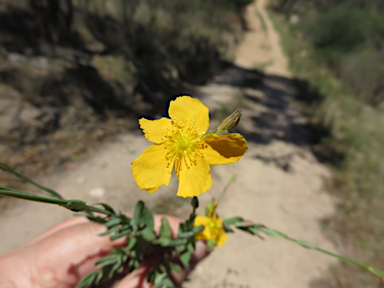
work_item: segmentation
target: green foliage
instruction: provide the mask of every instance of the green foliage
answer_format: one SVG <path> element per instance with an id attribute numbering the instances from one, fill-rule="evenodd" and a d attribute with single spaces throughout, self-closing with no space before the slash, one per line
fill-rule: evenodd
<path id="1" fill-rule="evenodd" d="M 276 27 L 281 31 L 283 47 L 290 58 L 290 68 L 297 79 L 295 84 L 299 84 L 300 100 L 299 104 L 310 119 L 310 127 L 314 128 L 313 149 L 320 159 L 332 165 L 334 175 L 328 186 L 329 191 L 340 199 L 337 213 L 324 221 L 326 228 L 338 243 L 344 243 L 350 247 L 347 256 L 381 267 L 384 260 L 383 242 L 380 236 L 384 234 L 384 201 L 384 164 L 380 156 L 384 154 L 384 130 L 380 129 L 384 120 L 384 113 L 382 100 L 375 101 L 373 95 L 381 95 L 382 63 L 381 52 L 371 50 L 369 35 L 363 52 L 354 52 L 344 55 L 338 70 L 331 70 L 328 64 L 320 61 L 317 53 L 305 37 L 300 36 L 296 28 L 274 17 Z M 324 284 L 314 287 L 381 287 L 382 282 L 359 271 L 348 265 L 339 265 L 331 270 L 335 278 Z M 340 76 L 342 82 L 334 76 Z M 337 286 L 333 283 L 344 283 Z"/>
<path id="2" fill-rule="evenodd" d="M 102 209 L 91 206 L 80 200 L 70 200 L 51 198 L 36 195 L 0 186 L 0 195 L 10 196 L 29 200 L 58 205 L 78 211 L 85 212 L 89 220 L 105 225 L 107 230 L 99 235 L 103 236 L 112 234 L 109 239 L 113 240 L 124 237 L 126 243 L 125 247 L 115 248 L 106 256 L 96 261 L 96 266 L 99 270 L 92 272 L 81 280 L 76 287 L 85 288 L 112 280 L 119 274 L 129 273 L 145 263 L 145 261 L 151 260 L 152 269 L 149 274 L 147 281 L 153 282 L 155 288 L 168 288 L 175 287 L 170 275 L 171 271 L 180 272 L 183 267 L 187 267 L 190 263 L 192 256 L 196 249 L 196 234 L 205 228 L 201 225 L 194 228 L 194 220 L 196 216 L 196 210 L 199 204 L 196 196 L 191 199 L 192 212 L 187 220 L 179 225 L 178 238 L 173 239 L 170 223 L 164 218 L 162 219 L 159 234 L 154 231 L 154 218 L 152 213 L 142 201 L 138 201 L 135 206 L 134 213 L 132 218 L 117 212 L 107 204 L 101 203 Z M 272 237 L 281 238 L 294 242 L 306 248 L 313 249 L 323 253 L 353 264 L 379 276 L 384 276 L 384 272 L 348 258 L 324 250 L 309 242 L 292 238 L 283 233 L 260 224 L 256 224 L 239 217 L 234 217 L 223 220 L 223 229 L 227 232 L 234 232 L 234 228 L 262 238 L 261 233 Z M 207 248 L 212 251 L 217 245 L 216 240 L 210 238 L 207 242 Z M 15 174 L 14 170 L 6 165 L 2 165 L 5 171 Z M 210 216 L 213 205 L 214 199 L 207 206 L 212 208 L 207 210 Z M 104 217 L 96 216 L 93 212 L 104 213 Z M 228 184 L 234 181 L 235 177 L 233 175 Z"/>
<path id="3" fill-rule="evenodd" d="M 320 252 L 339 259 L 349 263 L 351 263 L 364 269 L 380 277 L 384 277 L 384 272 L 379 270 L 372 267 L 342 256 L 333 253 L 329 251 L 323 249 L 310 242 L 293 238 L 279 231 L 272 229 L 268 228 L 261 224 L 253 223 L 250 221 L 246 221 L 240 217 L 232 217 L 234 218 L 227 219 L 223 221 L 226 226 L 232 226 L 243 231 L 260 237 L 261 239 L 260 232 L 268 236 L 276 238 L 282 238 L 300 245 L 305 248 L 310 249 L 316 250 Z M 233 231 L 230 227 L 226 227 L 226 229 Z"/>
<path id="4" fill-rule="evenodd" d="M 368 103 L 375 107 L 384 101 L 384 85 L 383 81 L 384 77 L 384 52 L 378 52 L 376 53 L 352 54 L 342 62 L 342 74 L 341 76 L 344 81 L 356 95 L 358 95 Z"/>
<path id="5" fill-rule="evenodd" d="M 308 36 L 320 55 L 322 57 L 327 61 L 333 62 L 337 61 L 347 53 L 356 50 L 365 40 L 367 23 L 364 13 L 358 9 L 353 9 L 342 6 L 327 12 L 319 13 L 310 25 L 307 31 Z"/>
<path id="6" fill-rule="evenodd" d="M 21 179 L 29 183 L 46 192 L 53 197 L 60 199 L 63 199 L 60 194 L 53 190 L 49 188 L 43 186 L 33 181 L 17 172 L 12 168 L 5 164 L 0 162 L 0 169 L 7 172 L 12 174 Z"/>
<path id="7" fill-rule="evenodd" d="M 174 287 L 173 281 L 169 277 L 170 270 L 179 271 L 181 270 L 180 264 L 176 262 L 171 262 L 176 260 L 174 252 L 176 251 L 181 264 L 185 266 L 189 265 L 192 254 L 195 250 L 195 235 L 204 228 L 203 226 L 193 227 L 194 212 L 197 207 L 197 200 L 193 198 L 192 203 L 193 211 L 189 218 L 185 223 L 181 223 L 179 228 L 178 239 L 173 239 L 170 225 L 167 219 L 163 218 L 161 224 L 159 235 L 156 235 L 154 228 L 154 220 L 151 212 L 142 201 L 138 201 L 135 207 L 134 214 L 132 218 L 122 214 L 114 214 L 102 219 L 91 214 L 87 217 L 91 220 L 99 222 L 108 228 L 101 236 L 112 234 L 109 239 L 114 240 L 121 237 L 126 237 L 126 247 L 113 249 L 111 253 L 97 262 L 96 265 L 100 270 L 94 272 L 87 276 L 79 283 L 77 287 L 89 287 L 94 284 L 98 284 L 106 279 L 110 279 L 119 273 L 123 272 L 128 273 L 132 271 L 142 264 L 145 259 L 155 254 L 159 257 L 158 264 L 151 272 L 148 279 L 149 282 L 154 282 L 156 287 Z M 107 206 L 108 211 L 111 207 Z"/>

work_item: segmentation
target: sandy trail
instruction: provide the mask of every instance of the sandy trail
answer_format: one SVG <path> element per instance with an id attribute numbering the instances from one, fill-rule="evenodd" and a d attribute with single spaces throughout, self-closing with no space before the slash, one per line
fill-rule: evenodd
<path id="1" fill-rule="evenodd" d="M 232 175 L 236 175 L 237 179 L 221 202 L 217 212 L 224 218 L 238 215 L 274 228 L 296 238 L 304 239 L 326 249 L 337 252 L 330 242 L 322 235 L 319 220 L 334 213 L 334 203 L 323 187 L 323 179 L 330 176 L 326 168 L 319 164 L 308 148 L 306 131 L 302 128 L 303 120 L 290 103 L 295 91 L 289 77 L 287 62 L 279 44 L 279 37 L 272 25 L 267 13 L 264 0 L 259 0 L 247 8 L 247 22 L 250 28 L 238 50 L 235 64 L 197 91 L 196 95 L 213 111 L 242 104 L 243 116 L 239 130 L 249 142 L 249 149 L 239 163 L 212 167 L 213 189 L 199 197 L 203 206 L 211 197 L 219 194 Z M 227 243 L 216 251 L 195 269 L 185 287 L 236 287 L 301 288 L 308 287 L 311 281 L 321 276 L 334 260 L 317 252 L 307 250 L 292 243 L 279 239 L 266 238 L 264 241 L 243 233 L 229 236 Z M 106 202 L 123 211 L 132 211 L 135 202 L 140 199 L 153 206 L 164 202 L 175 194 L 177 183 L 174 176 L 170 185 L 151 195 L 138 189 L 132 178 L 130 164 L 150 143 L 145 140 L 140 131 L 127 135 L 121 135 L 117 141 L 104 145 L 88 160 L 72 165 L 72 169 L 37 180 L 59 192 L 67 198 L 79 198 L 89 203 Z M 0 222 L 1 239 L 0 254 L 16 248 L 59 221 L 72 216 L 71 212 L 59 207 L 33 203 L 20 202 L 16 207 L 3 213 Z M 264 64 L 265 76 L 250 69 Z M 184 214 L 187 206 L 182 206 L 177 213 Z M 256 79 L 262 79 L 262 85 L 255 85 Z M 264 19 L 264 31 L 260 18 Z"/>

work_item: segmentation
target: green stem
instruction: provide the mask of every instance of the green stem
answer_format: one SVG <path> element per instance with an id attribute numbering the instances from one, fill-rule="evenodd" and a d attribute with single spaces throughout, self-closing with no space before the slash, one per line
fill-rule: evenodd
<path id="1" fill-rule="evenodd" d="M 283 238 L 290 241 L 298 244 L 306 248 L 316 250 L 320 252 L 339 259 L 349 263 L 353 264 L 366 270 L 378 276 L 383 277 L 384 277 L 384 272 L 379 270 L 375 268 L 364 264 L 348 258 L 331 252 L 323 249 L 309 242 L 292 238 L 285 234 L 276 230 L 267 228 L 260 225 L 258 229 L 266 234 L 266 235 L 279 238 Z"/>
<path id="2" fill-rule="evenodd" d="M 7 165 L 1 162 L 0 163 L 0 169 L 1 169 L 12 174 L 21 179 L 37 187 L 42 190 L 47 192 L 52 196 L 59 199 L 63 199 L 63 198 L 60 194 L 53 190 L 43 186 L 31 180 L 15 171 L 14 169 Z"/>
<path id="3" fill-rule="evenodd" d="M 108 215 L 112 215 L 112 213 L 106 210 L 101 209 L 96 207 L 86 205 L 86 203 L 80 200 L 73 200 L 57 199 L 33 194 L 13 189 L 4 187 L 0 187 L 0 195 L 2 195 L 21 199 L 38 202 L 58 205 L 68 209 L 72 211 L 83 211 L 96 212 Z"/>

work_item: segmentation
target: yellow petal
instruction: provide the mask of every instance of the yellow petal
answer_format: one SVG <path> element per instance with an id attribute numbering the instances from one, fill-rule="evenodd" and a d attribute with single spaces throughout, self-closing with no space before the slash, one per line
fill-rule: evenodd
<path id="1" fill-rule="evenodd" d="M 184 198 L 189 197 L 197 196 L 211 188 L 212 183 L 211 174 L 209 173 L 210 169 L 209 164 L 204 159 L 200 157 L 196 157 L 196 163 L 192 164 L 186 159 L 181 158 L 175 162 L 174 166 L 177 176 L 179 180 L 179 187 L 177 195 Z M 189 165 L 186 163 L 189 162 Z"/>
<path id="2" fill-rule="evenodd" d="M 196 215 L 195 219 L 194 220 L 194 227 L 196 227 L 201 225 L 206 226 L 206 225 L 210 220 L 210 218 L 206 216 L 202 216 Z"/>
<path id="3" fill-rule="evenodd" d="M 216 240 L 217 244 L 217 247 L 219 247 L 223 245 L 226 241 L 227 239 L 227 235 L 224 230 L 225 229 L 220 229 L 218 232 L 218 234 L 215 240 Z"/>
<path id="4" fill-rule="evenodd" d="M 165 154 L 164 146 L 160 144 L 154 144 L 145 150 L 136 160 L 132 162 L 132 173 L 135 180 L 138 186 L 142 190 L 146 190 L 150 193 L 157 191 L 160 186 L 163 185 L 168 186 L 171 176 L 172 166 L 172 162 L 169 166 Z"/>
<path id="5" fill-rule="evenodd" d="M 208 147 L 204 146 L 204 149 L 200 149 L 203 155 L 205 160 L 211 165 L 216 165 L 233 163 L 238 161 L 243 155 L 246 151 L 248 147 L 246 140 L 240 134 L 236 133 L 229 134 L 220 136 L 213 134 L 208 135 L 202 138 L 202 139 Z"/>
<path id="6" fill-rule="evenodd" d="M 215 240 L 218 247 L 223 245 L 226 241 L 227 239 L 227 235 L 222 227 L 223 224 L 221 219 L 216 216 L 209 217 L 203 216 L 198 216 L 198 214 L 195 218 L 194 223 L 194 227 L 200 226 L 201 225 L 205 226 L 204 230 L 200 231 L 196 236 L 197 241 L 198 240 L 209 240 L 213 239 Z"/>
<path id="7" fill-rule="evenodd" d="M 161 143 L 166 135 L 167 135 L 167 129 L 171 129 L 171 120 L 163 117 L 163 118 L 156 120 L 150 120 L 143 118 L 142 117 L 139 121 L 140 127 L 143 131 L 145 134 L 145 138 L 149 141 L 156 143 Z"/>
<path id="8" fill-rule="evenodd" d="M 182 126 L 190 124 L 194 120 L 194 128 L 200 128 L 198 134 L 202 135 L 208 131 L 209 125 L 209 111 L 207 107 L 202 104 L 202 102 L 197 99 L 186 96 L 181 96 L 170 102 L 169 111 L 169 116 L 175 124 Z"/>
<path id="9" fill-rule="evenodd" d="M 205 226 L 204 230 L 200 231 L 196 236 L 196 239 L 199 240 L 207 240 L 211 239 L 211 237 L 209 229 L 207 227 L 209 223 L 212 220 L 208 217 L 202 216 L 197 215 L 194 220 L 194 227 L 200 226 L 201 225 Z"/>

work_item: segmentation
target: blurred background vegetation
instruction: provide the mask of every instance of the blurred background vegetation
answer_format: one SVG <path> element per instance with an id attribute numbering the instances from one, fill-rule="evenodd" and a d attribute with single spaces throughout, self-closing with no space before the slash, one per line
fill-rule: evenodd
<path id="1" fill-rule="evenodd" d="M 27 176 L 32 176 L 77 158 L 85 157 L 95 144 L 106 138 L 137 126 L 136 120 L 139 115 L 165 115 L 167 101 L 177 93 L 183 93 L 193 90 L 194 85 L 203 83 L 226 66 L 232 58 L 233 52 L 245 29 L 243 10 L 250 0 L 131 0 L 2 0 L 0 4 L 0 152 L 5 162 Z M 13 185 L 7 175 L 0 175 L 0 186 Z"/>
<path id="2" fill-rule="evenodd" d="M 338 198 L 338 213 L 329 219 L 324 219 L 323 223 L 326 232 L 346 256 L 382 269 L 384 260 L 384 128 L 384 0 L 274 0 L 270 2 L 275 25 L 282 35 L 282 44 L 290 60 L 290 67 L 299 92 L 297 97 L 298 103 L 310 119 L 310 127 L 315 133 L 313 141 L 314 150 L 320 159 L 332 165 L 334 177 L 328 187 Z M 341 264 L 330 269 L 331 278 L 314 281 L 312 287 L 316 288 L 341 287 L 384 287 L 383 281 L 347 264 Z"/>

